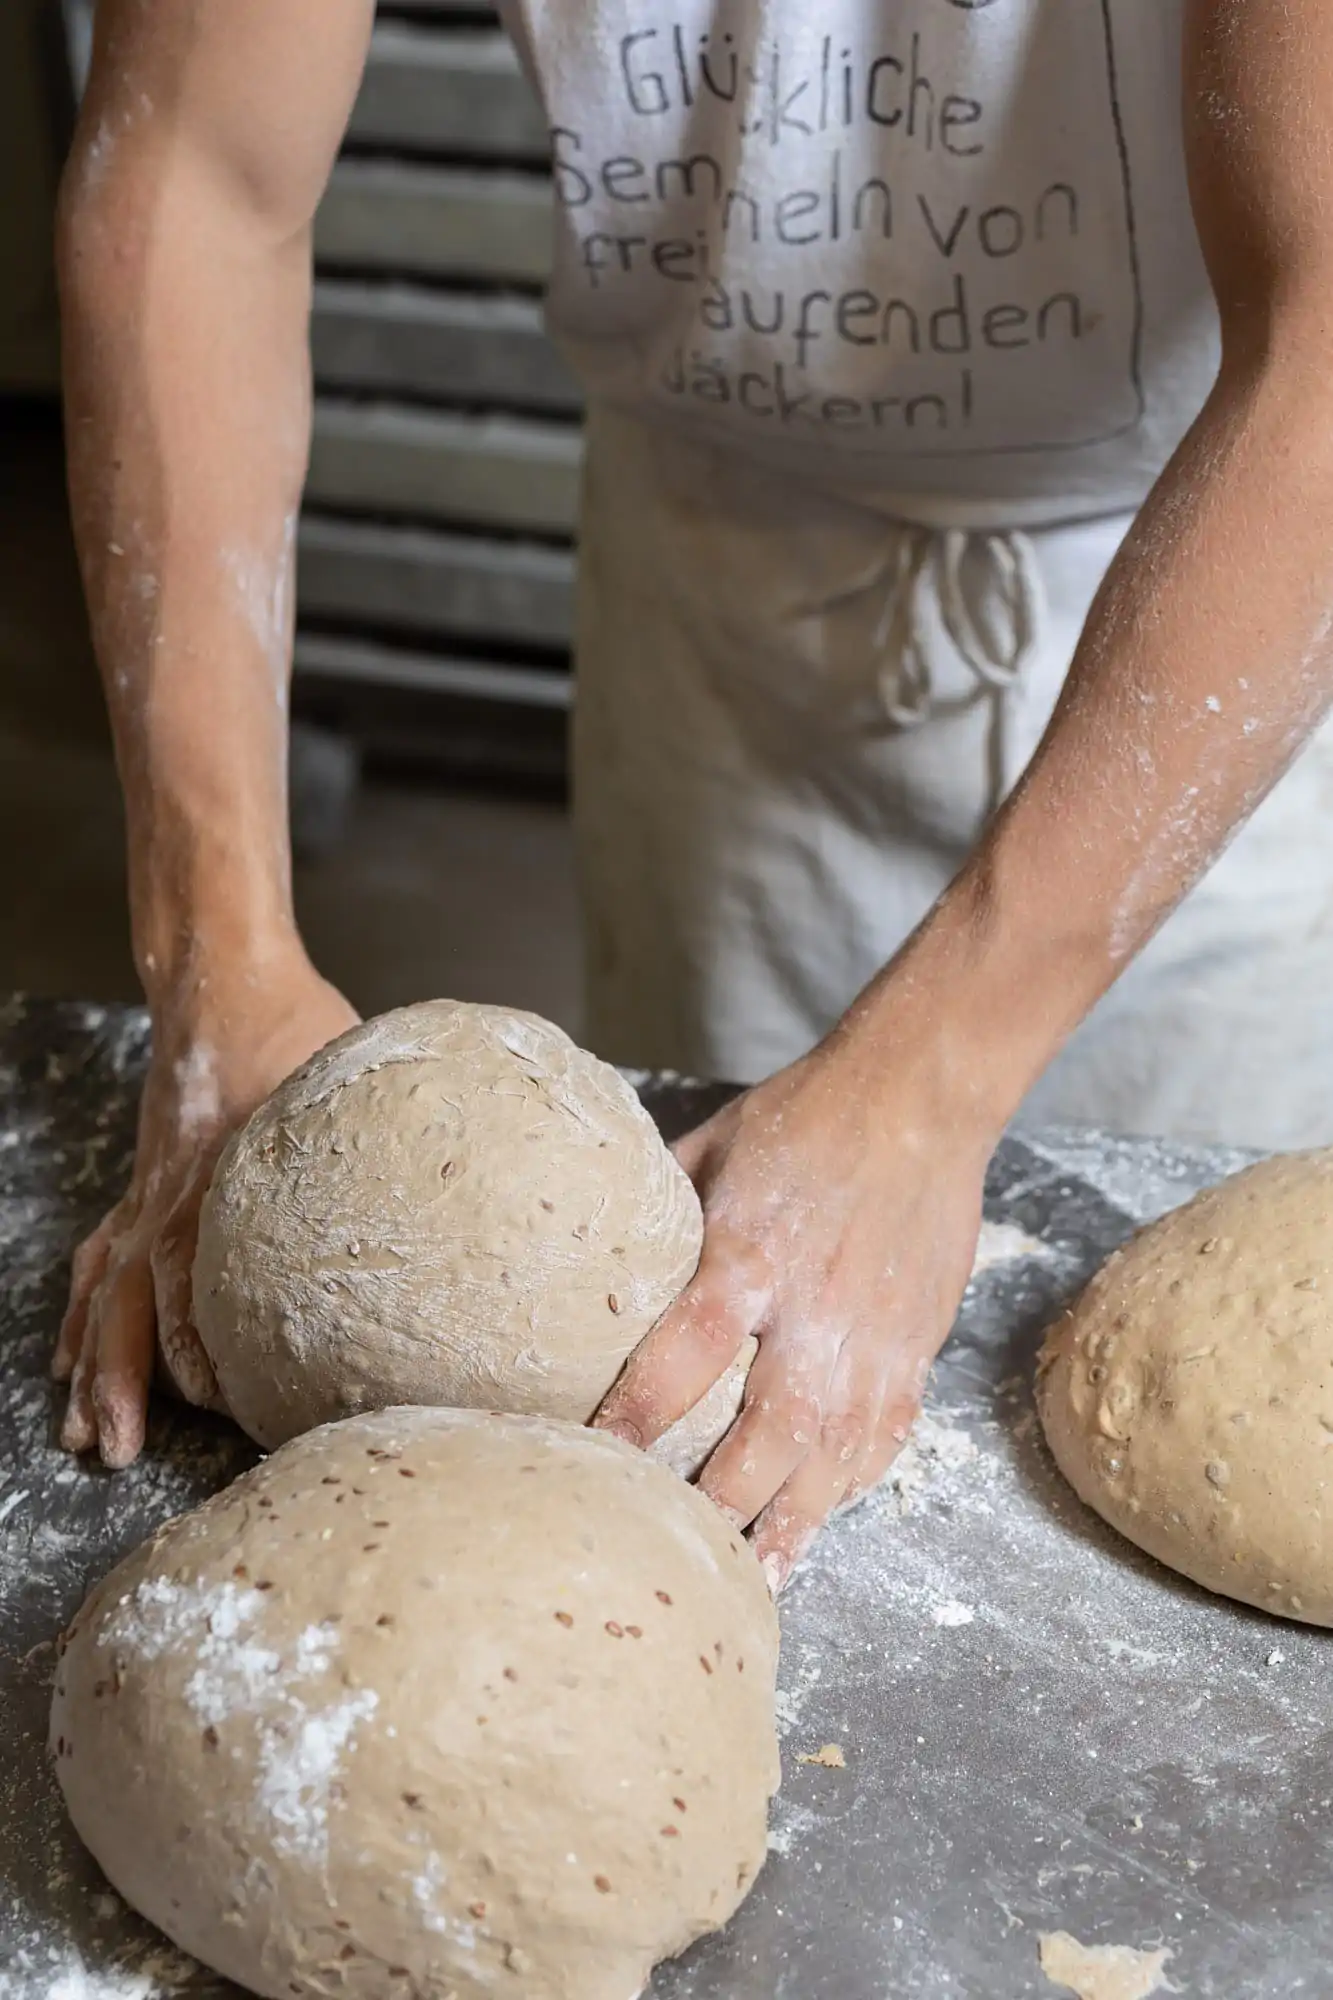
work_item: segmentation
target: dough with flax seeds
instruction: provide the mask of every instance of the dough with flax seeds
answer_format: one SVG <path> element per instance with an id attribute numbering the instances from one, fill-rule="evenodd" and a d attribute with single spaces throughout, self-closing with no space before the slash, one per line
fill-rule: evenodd
<path id="1" fill-rule="evenodd" d="M 489 1408 L 587 1421 L 636 1345 L 695 1272 L 703 1234 L 698 1197 L 622 1076 L 537 1016 L 489 1006 L 439 1001 L 404 1008 L 357 1027 L 320 1052 L 272 1094 L 224 1150 L 204 1204 L 194 1278 L 196 1320 L 230 1410 L 255 1441 L 270 1448 L 310 1428 L 364 1410 L 413 1403 Z M 692 1472 L 736 1414 L 753 1341 L 729 1376 L 659 1448 L 676 1470 Z"/>
<path id="2" fill-rule="evenodd" d="M 1111 1258 L 1048 1338 L 1039 1368 L 1039 1414 L 1056 1461 L 1081 1497 L 1130 1540 L 1200 1585 L 1267 1611 L 1318 1625 L 1333 1625 L 1333 1151 L 1270 1159 L 1227 1180 L 1144 1230 Z"/>
<path id="3" fill-rule="evenodd" d="M 711 1503 L 665 1468 L 611 1437 L 549 1420 L 415 1407 L 359 1417 L 303 1435 L 198 1510 L 167 1525 L 93 1592 L 63 1643 L 50 1733 L 57 1771 L 76 1828 L 119 1892 L 190 1954 L 269 2000 L 382 2000 L 391 1993 L 431 2000 L 634 2000 L 655 1962 L 726 1922 L 765 1859 L 767 1802 L 779 1779 L 773 1703 L 778 1627 L 762 1574 L 747 1545 Z"/>

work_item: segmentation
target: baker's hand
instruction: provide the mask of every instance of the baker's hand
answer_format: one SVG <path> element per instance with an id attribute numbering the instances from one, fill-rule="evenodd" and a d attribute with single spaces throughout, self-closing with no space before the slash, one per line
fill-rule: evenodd
<path id="1" fill-rule="evenodd" d="M 141 1104 L 135 1161 L 129 1191 L 74 1254 L 70 1297 L 53 1360 L 54 1377 L 71 1385 L 60 1442 L 74 1453 L 99 1448 L 103 1463 L 118 1469 L 130 1465 L 142 1448 L 150 1387 L 157 1354 L 180 1395 L 198 1406 L 217 1402 L 217 1380 L 193 1324 L 191 1277 L 201 1203 L 217 1158 L 229 1136 L 285 1076 L 358 1019 L 353 1009 L 297 952 L 280 967 L 210 978 L 185 1008 L 164 1008 L 155 1023 L 154 1048 Z"/>
<path id="2" fill-rule="evenodd" d="M 753 1525 L 753 1543 L 775 1595 L 831 1511 L 881 1478 L 908 1435 L 934 1357 L 951 1328 L 976 1253 L 985 1167 L 997 1136 L 978 1120 L 949 1114 L 907 1064 L 878 1055 L 853 1031 L 839 1031 L 807 1057 L 746 1093 L 678 1145 L 677 1154 L 700 1193 L 705 1215 L 704 1248 L 696 1277 L 638 1349 L 595 1421 L 640 1445 L 648 1445 L 695 1404 L 727 1368 L 749 1334 L 760 1342 L 740 1415 L 701 1473 L 700 1487 L 742 1527 Z"/>

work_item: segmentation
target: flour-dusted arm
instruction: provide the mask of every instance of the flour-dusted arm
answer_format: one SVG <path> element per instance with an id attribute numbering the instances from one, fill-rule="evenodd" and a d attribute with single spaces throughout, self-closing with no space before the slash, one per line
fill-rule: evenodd
<path id="1" fill-rule="evenodd" d="M 658 1435 L 719 1376 L 749 1332 L 761 1339 L 745 1411 L 703 1475 L 706 1490 L 748 1523 L 778 1584 L 833 1505 L 881 1473 L 907 1432 L 930 1361 L 948 1332 L 971 1264 L 985 1164 L 1005 1123 L 1068 1036 L 1280 776 L 1333 697 L 1333 227 L 1333 13 L 1324 0 L 1189 0 L 1186 29 L 1186 137 L 1197 222 L 1221 312 L 1224 354 L 1215 391 L 1151 496 L 1094 606 L 1063 698 L 1024 782 L 940 905 L 824 1044 L 686 1141 L 683 1155 L 704 1196 L 708 1235 L 697 1281 L 642 1348 L 602 1416 L 640 1441 Z"/>
<path id="2" fill-rule="evenodd" d="M 292 914 L 285 775 L 295 516 L 308 452 L 310 228 L 359 80 L 371 23 L 372 0 L 193 0 L 188 6 L 101 0 L 90 82 L 62 194 L 59 236 L 70 482 L 77 542 L 125 795 L 135 958 L 152 1009 L 155 1039 L 133 1183 L 125 1199 L 80 1250 L 55 1370 L 73 1379 L 63 1441 L 123 1466 L 139 1451 L 156 1343 L 183 1394 L 207 1402 L 215 1385 L 190 1321 L 190 1268 L 199 1196 L 222 1138 L 286 1072 L 355 1017 L 306 961 Z"/>

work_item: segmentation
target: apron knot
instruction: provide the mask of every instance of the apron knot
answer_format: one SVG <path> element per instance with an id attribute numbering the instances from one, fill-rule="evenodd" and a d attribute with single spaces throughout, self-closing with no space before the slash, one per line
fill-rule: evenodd
<path id="1" fill-rule="evenodd" d="M 937 530 L 915 526 L 899 529 L 887 604 L 876 638 L 882 656 L 877 681 L 885 715 L 899 729 L 913 729 L 925 723 L 939 706 L 934 678 L 935 629 L 940 627 L 989 702 L 987 818 L 994 813 L 1018 777 L 1014 722 L 1024 671 L 1038 648 L 1043 606 L 1042 588 L 1032 543 L 1022 531 Z"/>

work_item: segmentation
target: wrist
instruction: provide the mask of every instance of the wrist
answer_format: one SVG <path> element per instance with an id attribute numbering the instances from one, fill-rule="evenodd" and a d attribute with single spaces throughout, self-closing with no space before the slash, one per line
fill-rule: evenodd
<path id="1" fill-rule="evenodd" d="M 860 1041 L 878 1070 L 890 1065 L 897 1080 L 905 1055 L 919 1076 L 928 1118 L 992 1148 L 1032 1087 L 1108 982 L 1102 956 L 1078 926 L 1061 923 L 1046 884 L 1025 884 L 1022 894 L 1009 882 L 1003 856 L 988 845 L 972 859 L 904 947 L 857 1000 L 837 1032 Z"/>
<path id="2" fill-rule="evenodd" d="M 226 920 L 195 918 L 175 928 L 169 948 L 136 947 L 136 958 L 158 1044 L 188 1043 L 230 1028 L 253 1011 L 264 995 L 309 969 L 309 962 L 294 923 L 248 922 L 230 913 Z"/>
<path id="3" fill-rule="evenodd" d="M 285 844 L 276 838 L 250 839 L 223 813 L 207 826 L 160 808 L 156 823 L 130 846 L 130 890 L 132 945 L 136 968 L 154 1019 L 189 1015 L 210 1005 L 208 995 L 241 985 L 259 966 L 282 963 L 301 951 L 291 898 L 290 871 Z"/>

